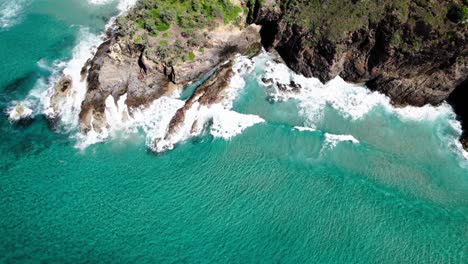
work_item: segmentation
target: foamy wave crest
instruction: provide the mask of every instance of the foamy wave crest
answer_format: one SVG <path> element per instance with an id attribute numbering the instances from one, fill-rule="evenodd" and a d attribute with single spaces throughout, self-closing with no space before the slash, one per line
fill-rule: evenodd
<path id="1" fill-rule="evenodd" d="M 360 142 L 354 136 L 350 135 L 339 135 L 327 133 L 325 133 L 324 136 L 325 136 L 324 147 L 328 148 L 332 148 L 336 147 L 338 143 L 343 142 L 350 142 L 354 144 L 359 144 Z"/>
<path id="2" fill-rule="evenodd" d="M 232 67 L 234 75 L 231 79 L 224 95 L 224 99 L 221 102 L 210 105 L 202 105 L 196 102 L 185 112 L 185 116 L 183 124 L 177 127 L 175 133 L 161 137 L 156 137 L 153 144 L 148 146 L 154 151 L 159 152 L 172 149 L 175 144 L 191 137 L 200 135 L 208 127 L 209 133 L 218 138 L 229 139 L 239 134 L 245 129 L 256 124 L 264 122 L 264 120 L 256 115 L 250 115 L 238 113 L 232 110 L 233 102 L 237 97 L 240 90 L 245 87 L 245 83 L 243 76 L 253 71 L 254 67 L 254 61 L 242 56 L 237 56 Z"/>
<path id="3" fill-rule="evenodd" d="M 455 134 L 440 132 L 439 130 L 439 137 L 443 138 L 447 138 L 449 148 L 456 151 L 458 153 L 460 153 L 461 157 L 465 159 L 465 161 L 468 161 L 468 151 L 465 150 L 462 145 L 458 137 L 462 134 L 462 130 L 461 123 L 455 119 L 455 115 L 454 113 L 452 118 L 449 122 L 450 126 L 455 132 Z M 460 164 L 460 165 L 466 168 L 468 168 L 468 163 L 464 162 Z"/>
<path id="4" fill-rule="evenodd" d="M 193 103 L 189 108 L 185 110 L 183 121 L 172 133 L 168 133 L 170 124 L 177 111 L 185 105 L 186 101 L 175 98 L 177 94 L 173 96 L 164 96 L 154 101 L 148 107 L 130 108 L 126 105 L 126 94 L 122 95 L 116 102 L 111 95 L 106 100 L 105 118 L 108 125 L 98 133 L 93 129 L 86 134 L 78 133 L 77 138 L 77 147 L 82 149 L 116 135 L 126 135 L 143 130 L 146 134 L 146 145 L 155 152 L 161 152 L 173 149 L 175 145 L 192 137 L 199 136 L 206 131 L 217 138 L 229 139 L 240 133 L 245 129 L 265 120 L 255 115 L 247 115 L 232 111 L 232 104 L 239 92 L 245 85 L 242 76 L 252 71 L 254 67 L 252 61 L 244 57 L 237 57 L 233 66 L 234 74 L 226 91 L 224 98 L 221 102 L 210 105 L 203 105 L 198 102 Z"/>
<path id="5" fill-rule="evenodd" d="M 24 0 L 8 0 L 0 4 L 0 29 L 2 29 L 7 28 L 12 26 L 18 22 L 18 19 L 22 9 L 26 3 L 26 1 Z"/>
<path id="6" fill-rule="evenodd" d="M 314 132 L 318 130 L 312 128 L 299 126 L 295 126 L 293 127 L 296 131 L 297 130 L 301 132 L 307 131 L 308 132 Z"/>
<path id="7" fill-rule="evenodd" d="M 65 130 L 72 130 L 78 127 L 78 116 L 81 109 L 81 102 L 84 100 L 86 92 L 86 81 L 82 80 L 81 69 L 88 59 L 90 58 L 97 48 L 97 45 L 102 41 L 102 37 L 91 33 L 86 29 L 81 29 L 79 38 L 80 42 L 75 47 L 72 52 L 72 59 L 66 63 L 62 73 L 67 76 L 72 80 L 72 84 L 71 88 L 64 97 L 58 98 L 56 100 L 52 100 L 55 90 L 54 84 L 58 81 L 58 77 L 54 76 L 55 80 L 51 86 L 42 94 L 42 104 L 44 107 L 43 113 L 50 118 L 57 118 Z"/>
<path id="8" fill-rule="evenodd" d="M 106 106 L 105 113 L 107 125 L 102 131 L 97 132 L 93 129 L 87 133 L 79 133 L 75 136 L 77 140 L 76 147 L 82 149 L 96 143 L 101 142 L 118 134 L 125 136 L 138 132 L 141 128 L 147 135 L 147 141 L 149 146 L 155 137 L 163 137 L 165 134 L 172 117 L 176 112 L 180 108 L 184 105 L 184 101 L 164 96 L 154 101 L 147 107 L 131 108 L 130 110 L 125 103 L 127 95 L 123 94 L 116 103 L 111 95 L 106 100 Z"/>
<path id="9" fill-rule="evenodd" d="M 13 102 L 11 106 L 7 109 L 8 118 L 10 122 L 17 122 L 22 119 L 26 119 L 32 117 L 34 112 L 30 105 L 29 105 L 27 101 L 25 102 Z"/>
<path id="10" fill-rule="evenodd" d="M 20 121 L 22 119 L 34 118 L 37 115 L 42 113 L 41 101 L 43 97 L 42 92 L 47 88 L 47 84 L 45 79 L 41 78 L 36 81 L 34 87 L 23 100 L 17 100 L 10 102 L 9 106 L 6 111 L 7 116 L 9 121 L 13 123 Z"/>
<path id="11" fill-rule="evenodd" d="M 305 119 L 304 126 L 314 129 L 323 119 L 326 108 L 330 107 L 334 109 L 344 117 L 353 120 L 361 119 L 377 107 L 381 107 L 386 111 L 396 115 L 402 119 L 414 121 L 433 121 L 440 118 L 446 119 L 459 125 L 459 122 L 455 120 L 455 116 L 450 105 L 444 103 L 439 106 L 435 107 L 428 105 L 421 107 L 405 106 L 407 107 L 395 107 L 391 104 L 390 99 L 386 96 L 377 92 L 373 92 L 363 86 L 347 83 L 338 76 L 324 85 L 317 78 L 307 78 L 301 75 L 296 74 L 284 64 L 273 61 L 271 55 L 264 53 L 256 59 L 257 63 L 263 63 L 263 73 L 258 81 L 266 87 L 267 93 L 271 101 L 282 101 L 292 99 L 298 100 L 300 108 L 300 113 Z M 468 154 L 461 147 L 460 143 L 457 141 L 456 145 L 463 153 L 467 158 Z M 461 133 L 461 129 L 455 137 L 459 137 Z"/>
<path id="12" fill-rule="evenodd" d="M 309 78 L 293 73 L 286 65 L 269 60 L 266 60 L 265 67 L 265 72 L 260 82 L 267 85 L 270 98 L 275 101 L 280 101 L 295 98 L 300 102 L 301 112 L 307 119 L 307 126 L 314 127 L 316 123 L 322 119 L 326 106 L 330 106 L 339 111 L 341 115 L 352 120 L 356 120 L 362 118 L 373 109 L 378 106 L 385 108 L 389 112 L 395 113 L 404 119 L 417 120 L 423 120 L 434 119 L 451 114 L 451 107 L 445 103 L 437 107 L 430 106 L 418 107 L 409 106 L 401 108 L 397 108 L 392 106 L 388 97 L 377 92 L 373 92 L 363 86 L 351 84 L 346 82 L 341 78 L 337 77 L 323 85 L 317 78 Z M 261 56 L 269 57 L 268 53 Z M 292 88 L 301 87 L 296 91 Z"/>
<path id="13" fill-rule="evenodd" d="M 99 35 L 92 34 L 85 28 L 81 28 L 79 35 L 80 42 L 75 47 L 72 52 L 72 60 L 65 62 L 57 62 L 51 67 L 47 65 L 44 60 L 38 60 L 38 67 L 52 72 L 52 76 L 47 82 L 40 78 L 34 87 L 24 100 L 20 101 L 13 101 L 7 111 L 8 118 L 12 122 L 18 122 L 20 119 L 33 117 L 41 112 L 50 118 L 57 118 L 60 122 L 61 127 L 68 131 L 77 129 L 78 125 L 78 116 L 86 91 L 86 82 L 81 79 L 81 69 L 85 63 L 94 53 L 103 38 L 103 34 Z M 1 12 L 0 17 L 0 28 L 10 26 L 13 20 L 26 2 L 22 0 L 4 2 L 0 7 Z M 65 98 L 61 98 L 52 102 L 51 99 L 54 92 L 54 85 L 58 82 L 60 75 L 70 77 L 72 81 L 72 87 L 70 92 L 68 92 Z M 121 15 L 134 6 L 137 0 L 119 0 L 118 7 Z M 99 5 L 113 2 L 115 0 L 88 0 L 89 3 Z M 109 20 L 107 27 L 111 27 L 115 20 L 115 16 Z M 48 86 L 46 82 L 53 84 Z"/>
<path id="14" fill-rule="evenodd" d="M 117 8 L 122 12 L 126 12 L 136 4 L 137 0 L 88 0 L 88 3 L 96 5 L 100 5 L 112 3 L 116 1 L 118 1 L 118 3 Z"/>

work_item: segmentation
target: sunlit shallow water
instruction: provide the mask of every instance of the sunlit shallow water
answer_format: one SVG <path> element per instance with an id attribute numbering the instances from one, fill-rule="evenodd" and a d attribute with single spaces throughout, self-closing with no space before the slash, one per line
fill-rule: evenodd
<path id="1" fill-rule="evenodd" d="M 453 143 L 459 132 L 454 125 L 453 113 L 442 108 L 435 116 L 421 115 L 416 117 L 390 110 L 383 104 L 378 104 L 356 119 L 344 112 L 359 113 L 352 105 L 339 100 L 352 95 L 332 93 L 272 103 L 266 88 L 257 81 L 265 72 L 265 59 L 259 58 L 254 71 L 245 76 L 246 85 L 234 103 L 234 111 L 261 116 L 266 122 L 250 127 L 228 141 L 207 135 L 184 142 L 171 151 L 156 155 L 146 149 L 144 133 L 118 134 L 104 142 L 79 151 L 72 133 L 53 133 L 42 115 L 38 113 L 32 121 L 12 125 L 5 114 L 0 120 L 0 238 L 0 262 L 44 261 L 49 262 L 276 262 L 297 263 L 306 262 L 329 263 L 466 263 L 468 247 L 468 175 L 467 164 Z M 0 78 L 1 82 L 0 107 L 5 112 L 13 101 L 29 98 L 37 104 L 41 99 L 30 95 L 32 91 L 43 91 L 71 57 L 73 49 L 81 40 L 84 31 L 98 36 L 110 18 L 118 13 L 116 0 L 94 5 L 84 1 L 34 0 L 24 2 L 0 30 Z M 331 135 L 349 135 L 358 141 L 334 139 Z M 11 1 L 0 0 L 2 8 Z M 306 130 L 297 127 L 314 128 Z"/>

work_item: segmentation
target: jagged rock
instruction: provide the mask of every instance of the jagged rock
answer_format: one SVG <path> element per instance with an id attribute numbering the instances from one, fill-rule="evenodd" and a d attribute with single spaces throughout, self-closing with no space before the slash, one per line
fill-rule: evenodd
<path id="1" fill-rule="evenodd" d="M 191 108 L 195 102 L 196 103 L 207 106 L 218 103 L 224 98 L 224 91 L 228 86 L 231 79 L 233 75 L 232 64 L 232 60 L 222 66 L 201 85 L 192 95 L 186 102 L 184 106 L 178 110 L 174 116 L 169 124 L 168 131 L 165 137 L 165 140 L 169 139 L 176 131 L 181 124 L 184 123 L 186 111 Z M 192 126 L 192 130 L 196 129 L 198 125 L 194 123 Z"/>
<path id="2" fill-rule="evenodd" d="M 81 77 L 81 81 L 84 81 L 86 78 L 86 76 L 88 72 L 88 68 L 90 63 L 90 59 L 88 59 L 85 64 L 82 68 L 80 72 Z"/>
<path id="3" fill-rule="evenodd" d="M 143 71 L 145 75 L 146 73 L 147 75 L 147 67 L 145 63 L 144 54 L 146 47 L 143 47 L 140 53 L 140 55 L 138 61 L 138 65 L 140 68 L 140 72 Z"/>
<path id="4" fill-rule="evenodd" d="M 455 23 L 444 17 L 449 7 L 449 1 L 398 1 L 399 6 L 393 1 L 386 1 L 373 5 L 376 1 L 321 1 L 321 6 L 314 6 L 312 2 L 297 0 L 282 2 L 278 0 L 257 1 L 250 5 L 249 21 L 263 26 L 261 30 L 262 42 L 266 50 L 275 49 L 291 69 L 308 77 L 316 77 L 324 83 L 339 75 L 348 82 L 364 84 L 370 88 L 388 95 L 396 105 L 410 105 L 421 106 L 425 104 L 437 105 L 446 100 L 455 88 L 468 78 L 467 56 L 468 52 L 468 28 L 465 23 Z M 349 13 L 355 11 L 365 15 L 352 17 L 351 15 L 341 16 L 337 13 L 344 9 Z M 461 116 L 467 112 L 456 112 Z M 355 8 L 350 10 L 344 6 Z"/>
<path id="5" fill-rule="evenodd" d="M 172 65 L 164 65 L 164 74 L 167 78 L 170 81 L 174 84 L 176 84 L 176 76 L 174 68 Z"/>
<path id="6" fill-rule="evenodd" d="M 262 77 L 261 80 L 265 85 L 271 85 L 273 83 L 273 79 L 269 78 Z"/>
<path id="7" fill-rule="evenodd" d="M 70 76 L 65 75 L 60 78 L 54 86 L 54 89 L 51 96 L 50 101 L 50 111 L 51 111 L 48 116 L 51 119 L 55 118 L 60 112 L 60 106 L 65 99 L 65 97 L 69 95 L 71 91 L 72 84 L 72 80 Z"/>
<path id="8" fill-rule="evenodd" d="M 57 95 L 63 96 L 67 94 L 69 90 L 72 86 L 72 80 L 70 76 L 64 76 L 55 84 L 54 88 L 56 92 Z"/>
<path id="9" fill-rule="evenodd" d="M 231 25 L 227 26 L 223 25 L 208 32 L 204 32 L 212 41 L 210 48 L 206 48 L 198 54 L 196 60 L 187 60 L 173 64 L 165 61 L 161 54 L 155 51 L 149 43 L 145 44 L 137 43 L 128 35 L 116 34 L 99 46 L 95 55 L 85 66 L 89 67 L 87 78 L 88 89 L 81 107 L 80 120 L 82 131 L 87 132 L 92 126 L 95 130 L 99 126 L 105 126 L 104 114 L 106 98 L 111 94 L 117 101 L 120 94 L 127 93 L 126 104 L 130 107 L 138 107 L 149 103 L 163 95 L 169 94 L 175 89 L 179 89 L 209 72 L 218 65 L 231 58 L 234 54 L 239 53 L 252 55 L 258 53 L 261 47 L 258 26 L 238 27 Z M 92 125 L 91 123 L 98 119 L 102 121 Z"/>

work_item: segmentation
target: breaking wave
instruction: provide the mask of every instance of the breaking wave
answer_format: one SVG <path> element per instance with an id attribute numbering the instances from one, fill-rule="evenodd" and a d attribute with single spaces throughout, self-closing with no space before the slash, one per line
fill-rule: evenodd
<path id="1" fill-rule="evenodd" d="M 226 97 L 222 102 L 210 105 L 202 105 L 196 102 L 186 111 L 183 123 L 179 125 L 174 133 L 168 135 L 169 125 L 178 110 L 184 106 L 185 101 L 177 98 L 177 93 L 171 96 L 164 96 L 152 102 L 149 106 L 129 109 L 125 103 L 127 94 L 122 95 L 116 103 L 111 95 L 106 100 L 106 106 L 105 113 L 107 125 L 102 131 L 98 132 L 92 130 L 86 134 L 79 133 L 76 137 L 78 140 L 77 147 L 83 149 L 95 143 L 103 141 L 116 135 L 127 135 L 142 130 L 146 135 L 146 146 L 157 153 L 173 149 L 175 145 L 192 137 L 199 136 L 206 131 L 216 138 L 229 139 L 239 134 L 245 129 L 258 123 L 265 122 L 260 116 L 243 114 L 232 111 L 232 104 L 239 92 L 245 85 L 243 76 L 253 69 L 252 61 L 242 57 L 236 57 L 233 67 L 235 73 L 227 89 Z"/>
<path id="2" fill-rule="evenodd" d="M 428 105 L 421 107 L 405 106 L 407 107 L 394 107 L 391 103 L 389 97 L 377 92 L 373 92 L 363 86 L 346 83 L 342 78 L 338 77 L 324 84 L 315 78 L 307 78 L 301 75 L 296 74 L 284 64 L 275 62 L 269 54 L 264 53 L 255 59 L 257 63 L 262 65 L 262 72 L 257 81 L 265 87 L 269 98 L 273 101 L 285 101 L 291 99 L 297 100 L 300 108 L 299 114 L 305 119 L 304 126 L 294 128 L 301 131 L 316 129 L 318 124 L 323 120 L 326 109 L 330 107 L 334 109 L 343 117 L 350 120 L 358 120 L 364 117 L 377 107 L 383 108 L 388 113 L 394 114 L 403 120 L 412 121 L 434 121 L 440 119 L 449 120 L 450 124 L 453 129 L 452 133 L 440 133 L 439 137 L 444 141 L 448 141 L 451 148 L 456 149 L 456 152 L 468 159 L 468 154 L 461 146 L 458 139 L 461 134 L 461 127 L 450 105 L 444 103 L 436 107 Z M 336 142 L 337 137 L 329 136 L 330 142 Z M 355 143 L 356 139 L 346 138 Z"/>
<path id="3" fill-rule="evenodd" d="M 118 3 L 117 8 L 118 8 L 120 12 L 125 12 L 127 11 L 136 4 L 137 0 L 88 0 L 88 3 L 96 5 L 100 5 L 113 3 L 117 1 L 118 1 Z"/>

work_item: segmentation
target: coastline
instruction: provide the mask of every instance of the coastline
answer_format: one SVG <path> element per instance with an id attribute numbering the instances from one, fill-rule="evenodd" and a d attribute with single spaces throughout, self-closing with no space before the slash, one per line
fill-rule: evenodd
<path id="1" fill-rule="evenodd" d="M 182 66 L 178 65 L 172 66 L 167 64 L 159 65 L 147 53 L 140 50 L 147 44 L 134 43 L 128 47 L 129 39 L 119 33 L 119 22 L 121 27 L 122 21 L 117 21 L 118 17 L 125 18 L 132 5 L 137 1 L 119 1 L 120 13 L 117 17 L 111 18 L 106 27 L 106 36 L 99 36 L 106 39 L 96 48 L 90 52 L 91 57 L 84 60 L 83 54 L 79 55 L 80 60 L 70 63 L 75 64 L 69 72 L 66 67 L 63 75 L 53 89 L 49 89 L 44 101 L 46 115 L 55 122 L 61 123 L 67 127 L 65 131 L 72 131 L 79 127 L 79 133 L 78 138 L 86 138 L 86 134 L 90 134 L 91 142 L 99 142 L 110 136 L 111 122 L 125 122 L 133 118 L 132 110 L 139 111 L 150 106 L 153 102 L 162 96 L 168 96 L 179 93 L 181 89 L 199 78 L 236 53 L 232 52 L 224 59 L 219 55 L 222 48 L 215 49 L 218 53 L 207 52 L 205 57 L 200 51 L 195 55 L 197 59 L 193 62 L 189 61 L 182 62 Z M 261 32 L 258 28 L 247 33 L 245 37 L 241 37 L 246 28 L 240 27 L 239 33 L 227 28 L 233 26 L 217 26 L 222 29 L 217 33 L 213 29 L 208 39 L 214 39 L 210 46 L 216 43 L 216 39 L 228 39 L 233 36 L 231 41 L 225 42 L 221 41 L 221 47 L 226 47 L 242 38 L 248 39 L 240 50 L 252 54 L 250 42 L 255 39 L 260 43 Z M 15 121 L 32 114 L 32 110 L 19 104 L 10 107 L 10 120 Z M 59 87 L 66 79 L 70 79 L 70 87 Z M 158 92 L 153 92 L 151 87 L 155 83 L 160 87 Z M 283 87 L 287 88 L 291 83 L 282 83 Z M 406 110 L 402 108 L 401 112 L 414 112 L 414 110 Z M 142 74 L 142 64 L 145 68 L 145 74 Z M 206 65 L 200 64 L 207 61 L 212 61 Z M 81 68 L 80 74 L 77 73 L 77 68 Z M 126 52 L 124 46 L 131 48 Z M 128 76 L 123 79 L 116 76 Z M 146 74 L 146 67 L 151 74 Z M 76 121 L 79 116 L 79 126 Z M 115 127 L 125 127 L 121 124 Z M 170 33 L 181 34 L 174 31 Z M 84 49 L 90 49 L 92 45 Z M 25 109 L 18 108 L 19 105 Z"/>

